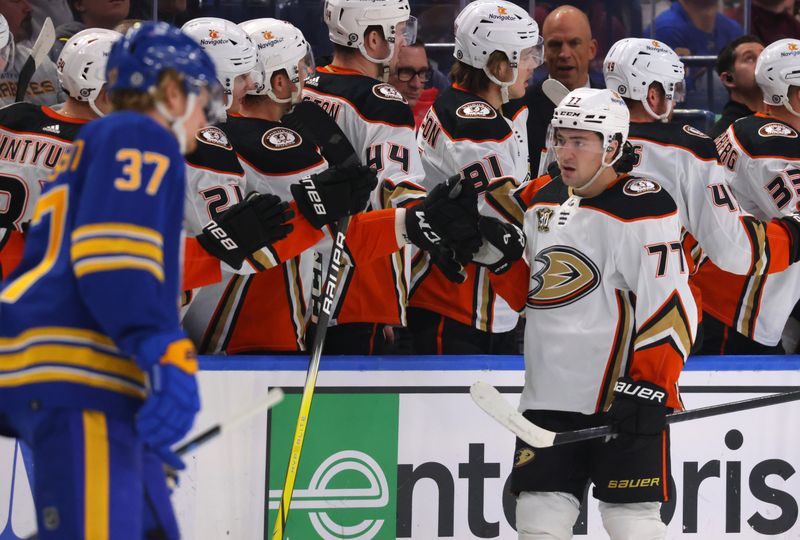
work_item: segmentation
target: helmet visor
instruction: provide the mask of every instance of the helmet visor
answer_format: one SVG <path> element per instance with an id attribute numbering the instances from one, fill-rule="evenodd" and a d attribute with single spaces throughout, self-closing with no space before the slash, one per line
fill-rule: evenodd
<path id="1" fill-rule="evenodd" d="M 306 53 L 303 58 L 299 61 L 297 66 L 299 77 L 301 82 L 314 75 L 316 69 L 314 57 L 310 45 L 307 44 Z"/>
<path id="2" fill-rule="evenodd" d="M 224 121 L 226 117 L 226 98 L 223 87 L 219 82 L 215 80 L 211 84 L 206 87 L 208 94 L 208 99 L 204 108 L 204 112 L 208 124 L 213 124 Z"/>
<path id="3" fill-rule="evenodd" d="M 673 84 L 673 101 L 680 103 L 684 101 L 686 95 L 686 91 L 685 82 L 682 80 Z"/>
<path id="4" fill-rule="evenodd" d="M 402 21 L 397 24 L 396 31 L 398 38 L 398 44 L 401 46 L 408 46 L 416 43 L 418 24 L 416 17 L 411 16 L 406 21 Z"/>
<path id="5" fill-rule="evenodd" d="M 539 42 L 535 45 L 522 50 L 520 57 L 520 64 L 525 65 L 529 63 L 535 68 L 539 66 L 543 63 L 544 56 L 543 49 L 543 43 L 541 37 L 539 37 Z"/>

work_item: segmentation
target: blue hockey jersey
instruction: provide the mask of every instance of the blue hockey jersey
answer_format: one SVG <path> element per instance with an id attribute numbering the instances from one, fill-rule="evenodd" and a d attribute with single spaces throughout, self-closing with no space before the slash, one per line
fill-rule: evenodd
<path id="1" fill-rule="evenodd" d="M 180 335 L 178 308 L 181 265 L 181 231 L 185 184 L 184 160 L 171 133 L 144 114 L 121 111 L 88 124 L 81 130 L 70 153 L 65 152 L 38 201 L 27 237 L 23 261 L 0 292 L 0 411 L 26 407 L 75 407 L 126 415 L 135 413 L 146 395 L 145 376 L 134 360 L 143 339 L 159 334 Z"/>

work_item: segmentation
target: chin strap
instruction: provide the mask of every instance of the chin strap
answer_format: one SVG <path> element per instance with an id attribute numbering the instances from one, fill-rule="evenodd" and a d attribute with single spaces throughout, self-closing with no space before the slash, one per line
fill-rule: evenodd
<path id="1" fill-rule="evenodd" d="M 793 115 L 797 117 L 800 117 L 800 112 L 795 111 L 793 107 L 791 105 L 788 99 L 784 102 L 784 107 Z"/>
<path id="2" fill-rule="evenodd" d="M 178 142 L 181 154 L 185 154 L 187 150 L 187 136 L 184 127 L 186 121 L 194 109 L 197 98 L 197 94 L 191 93 L 187 96 L 185 113 L 176 119 L 168 111 L 162 102 L 157 101 L 155 105 L 156 109 L 167 121 L 171 131 L 176 138 Z"/>
<path id="3" fill-rule="evenodd" d="M 394 53 L 395 43 L 389 43 L 389 53 L 387 57 L 380 59 L 374 58 L 366 52 L 363 44 L 359 46 L 359 50 L 365 58 L 379 66 L 379 80 L 384 83 L 388 82 L 390 73 L 390 67 L 389 63 Z"/>
<path id="4" fill-rule="evenodd" d="M 654 112 L 647 101 L 646 97 L 641 101 L 646 111 L 650 116 L 656 120 L 663 122 L 667 122 L 673 110 L 674 104 L 674 100 L 669 100 L 667 106 L 666 112 L 660 115 Z"/>
<path id="5" fill-rule="evenodd" d="M 513 76 L 511 82 L 503 82 L 498 79 L 490 72 L 486 66 L 484 66 L 483 70 L 491 82 L 499 86 L 501 91 L 502 103 L 504 104 L 508 103 L 509 99 L 509 87 L 513 85 L 516 81 L 518 76 L 518 68 L 513 68 Z"/>

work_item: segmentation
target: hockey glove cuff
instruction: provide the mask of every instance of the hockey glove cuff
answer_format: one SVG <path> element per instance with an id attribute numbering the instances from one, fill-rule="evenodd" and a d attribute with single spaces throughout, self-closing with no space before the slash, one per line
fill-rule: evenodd
<path id="1" fill-rule="evenodd" d="M 480 266 L 486 266 L 492 273 L 501 274 L 509 269 L 512 263 L 522 257 L 526 244 L 525 235 L 520 229 L 509 223 L 505 223 L 495 218 L 482 216 L 479 221 L 479 228 L 482 234 L 483 240 L 481 247 L 473 257 L 473 261 Z"/>
<path id="2" fill-rule="evenodd" d="M 666 417 L 668 410 L 666 405 L 667 393 L 665 389 L 655 384 L 645 381 L 635 381 L 627 377 L 619 377 L 614 389 L 614 399 L 608 412 L 612 423 L 620 433 L 632 435 L 658 435 L 663 431 L 666 425 Z"/>
<path id="3" fill-rule="evenodd" d="M 790 265 L 800 261 L 800 214 L 794 213 L 787 216 L 784 216 L 778 219 L 779 223 L 786 229 L 790 237 L 789 254 L 789 259 Z"/>
<path id="4" fill-rule="evenodd" d="M 345 216 L 363 211 L 366 207 L 370 195 L 377 185 L 378 180 L 374 170 L 359 164 L 339 167 L 335 166 L 320 173 L 304 178 L 297 184 L 293 184 L 290 188 L 292 195 L 296 201 L 300 212 L 314 227 L 319 228 L 331 224 Z"/>
<path id="5" fill-rule="evenodd" d="M 286 202 L 282 202 L 279 197 L 271 194 L 259 194 L 252 191 L 243 202 L 233 206 L 219 215 L 216 221 L 209 222 L 197 239 L 205 250 L 234 269 L 240 269 L 245 257 L 262 248 L 283 238 L 294 228 L 286 222 L 293 217 L 294 213 Z"/>

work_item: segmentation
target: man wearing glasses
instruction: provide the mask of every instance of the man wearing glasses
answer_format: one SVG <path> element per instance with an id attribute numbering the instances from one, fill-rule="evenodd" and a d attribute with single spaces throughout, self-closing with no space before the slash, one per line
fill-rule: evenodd
<path id="1" fill-rule="evenodd" d="M 388 81 L 405 97 L 414 114 L 416 125 L 419 126 L 426 111 L 432 104 L 439 91 L 433 87 L 426 92 L 425 85 L 432 80 L 433 72 L 429 64 L 424 44 L 417 40 L 414 44 L 401 47 L 399 51 L 397 61 Z"/>

